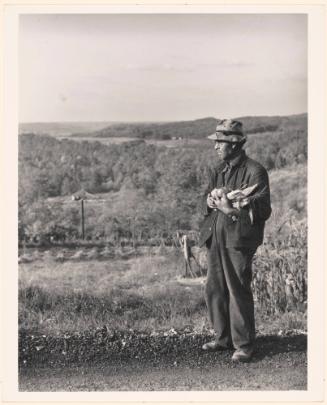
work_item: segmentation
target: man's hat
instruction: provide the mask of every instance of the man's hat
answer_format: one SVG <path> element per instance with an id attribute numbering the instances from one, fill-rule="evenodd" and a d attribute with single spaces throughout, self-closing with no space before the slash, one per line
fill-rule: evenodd
<path id="1" fill-rule="evenodd" d="M 243 132 L 242 123 L 238 121 L 229 119 L 222 120 L 218 120 L 218 124 L 216 128 L 216 132 L 206 138 L 216 141 L 236 143 L 243 142 L 243 144 L 246 140 L 246 137 Z"/>

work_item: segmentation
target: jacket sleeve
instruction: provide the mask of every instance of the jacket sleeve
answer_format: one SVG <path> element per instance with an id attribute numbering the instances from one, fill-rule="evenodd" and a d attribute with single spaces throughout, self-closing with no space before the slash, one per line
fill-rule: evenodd
<path id="1" fill-rule="evenodd" d="M 251 178 L 251 185 L 257 184 L 257 188 L 254 194 L 249 197 L 250 203 L 250 207 L 253 213 L 253 222 L 255 223 L 259 221 L 265 221 L 269 218 L 271 214 L 270 191 L 268 174 L 266 170 L 262 167 L 258 167 Z"/>
<path id="2" fill-rule="evenodd" d="M 206 216 L 213 210 L 207 206 L 207 197 L 210 192 L 215 188 L 215 173 L 211 170 L 209 173 L 209 179 L 207 186 L 203 191 L 201 194 L 198 205 L 199 209 L 201 215 Z"/>

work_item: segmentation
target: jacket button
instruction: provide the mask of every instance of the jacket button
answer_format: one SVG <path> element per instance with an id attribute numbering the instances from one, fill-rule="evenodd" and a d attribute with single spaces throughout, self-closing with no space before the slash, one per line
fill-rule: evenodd
<path id="1" fill-rule="evenodd" d="M 210 232 L 212 229 L 210 226 L 209 228 Z"/>

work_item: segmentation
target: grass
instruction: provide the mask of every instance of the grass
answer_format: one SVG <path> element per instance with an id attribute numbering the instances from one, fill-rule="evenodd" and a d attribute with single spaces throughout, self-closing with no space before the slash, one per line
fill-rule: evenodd
<path id="1" fill-rule="evenodd" d="M 271 193 L 271 200 L 273 209 L 272 218 L 268 222 L 268 233 L 273 223 L 285 221 L 295 214 L 298 220 L 306 217 L 307 203 L 307 164 L 299 164 L 290 168 L 285 168 L 271 171 L 269 174 Z M 276 235 L 275 228 L 273 231 Z"/>
<path id="2" fill-rule="evenodd" d="M 191 324 L 196 328 L 198 318 L 203 322 L 205 307 L 201 287 L 191 289 L 176 283 L 176 276 L 180 274 L 183 268 L 181 258 L 172 254 L 168 256 L 152 256 L 132 258 L 127 261 L 118 259 L 107 261 L 94 260 L 59 263 L 50 258 L 42 259 L 20 265 L 19 298 L 19 317 L 20 327 L 24 329 L 54 334 L 66 331 L 77 330 L 81 331 L 107 325 L 110 330 L 134 329 L 147 331 L 165 329 L 178 325 L 185 326 Z"/>
<path id="3" fill-rule="evenodd" d="M 203 286 L 197 285 L 191 287 L 179 284 L 176 279 L 184 272 L 184 265 L 181 253 L 173 249 L 161 248 L 143 255 L 131 257 L 130 252 L 121 251 L 119 258 L 105 259 L 100 250 L 94 252 L 89 256 L 86 248 L 81 251 L 64 251 L 58 250 L 42 252 L 37 250 L 29 254 L 29 259 L 22 262 L 19 269 L 19 324 L 21 329 L 33 333 L 41 333 L 55 335 L 77 331 L 82 332 L 106 326 L 108 330 L 150 332 L 174 329 L 179 330 L 187 328 L 199 332 L 210 329 L 204 298 Z M 281 330 L 296 329 L 306 330 L 306 292 L 307 284 L 306 261 L 306 228 L 302 223 L 292 224 L 293 232 L 285 239 L 276 237 L 259 248 L 254 261 L 253 272 L 253 287 L 256 304 L 257 329 L 261 333 L 277 333 Z"/>

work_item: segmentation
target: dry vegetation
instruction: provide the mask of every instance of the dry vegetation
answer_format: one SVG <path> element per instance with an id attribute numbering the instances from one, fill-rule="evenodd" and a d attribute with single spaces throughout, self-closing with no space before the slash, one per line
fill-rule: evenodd
<path id="1" fill-rule="evenodd" d="M 204 304 L 200 286 L 192 290 L 180 285 L 176 282 L 176 276 L 181 273 L 182 265 L 181 257 L 171 252 L 165 256 L 159 255 L 143 256 L 126 260 L 117 258 L 107 261 L 100 261 L 96 259 L 78 261 L 71 256 L 62 262 L 55 261 L 57 256 L 22 264 L 20 270 L 20 328 L 45 333 L 52 333 L 76 330 L 82 331 L 105 325 L 111 330 L 123 330 L 134 329 L 147 332 L 160 329 L 167 329 L 181 325 L 203 323 Z"/>
<path id="2" fill-rule="evenodd" d="M 32 333 L 57 334 L 76 331 L 82 332 L 105 326 L 110 330 L 134 330 L 148 333 L 161 330 L 189 328 L 197 332 L 210 329 L 207 318 L 202 285 L 186 286 L 178 283 L 178 277 L 185 271 L 181 252 L 171 248 L 149 250 L 147 255 L 132 249 L 114 253 L 106 249 L 108 259 L 103 254 L 104 250 L 89 249 L 85 248 L 78 251 L 42 251 L 35 250 L 33 254 L 23 255 L 20 267 L 19 296 L 19 320 L 21 329 Z M 288 223 L 292 228 L 292 233 L 286 238 L 277 236 L 272 240 L 268 240 L 258 251 L 254 260 L 253 277 L 253 287 L 256 303 L 259 330 L 279 331 L 281 329 L 306 329 L 306 305 L 307 283 L 306 248 L 306 225 L 299 223 Z"/>

